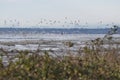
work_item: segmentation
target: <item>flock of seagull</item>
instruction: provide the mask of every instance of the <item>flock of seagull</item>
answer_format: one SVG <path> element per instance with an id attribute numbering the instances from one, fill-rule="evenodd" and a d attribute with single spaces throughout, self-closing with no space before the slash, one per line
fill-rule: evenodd
<path id="1" fill-rule="evenodd" d="M 75 27 L 83 27 L 81 28 L 88 27 L 89 26 L 88 22 L 86 22 L 83 24 L 81 24 L 81 21 L 79 19 L 75 20 L 69 20 L 68 17 L 65 17 L 63 21 L 57 20 L 49 20 L 42 18 L 41 17 L 40 21 L 36 22 L 37 23 L 31 26 L 34 26 L 39 27 L 44 26 L 45 26 L 45 25 L 49 27 L 50 26 L 55 26 L 68 27 L 72 27 L 70 26 Z M 23 25 L 23 22 L 24 21 L 20 21 L 16 19 L 12 19 L 14 20 L 4 20 L 3 25 L 5 26 L 14 27 L 12 28 L 17 27 L 21 27 L 19 26 Z M 101 25 L 104 23 L 101 21 L 100 21 L 97 23 Z M 29 21 L 28 21 L 24 22 L 25 23 L 31 24 L 30 23 L 32 22 Z M 107 26 L 109 26 L 109 24 L 104 25 Z M 113 22 L 112 24 L 114 24 Z"/>

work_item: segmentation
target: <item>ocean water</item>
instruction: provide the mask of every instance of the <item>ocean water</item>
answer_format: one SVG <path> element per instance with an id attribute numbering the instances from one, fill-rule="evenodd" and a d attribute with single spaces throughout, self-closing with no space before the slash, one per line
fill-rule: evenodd
<path id="1" fill-rule="evenodd" d="M 40 29 L 34 28 L 0 28 L 0 48 L 2 48 L 9 51 L 17 49 L 18 50 L 37 50 L 40 44 L 40 49 L 43 50 L 55 50 L 53 51 L 59 50 L 57 51 L 64 49 L 65 47 L 66 46 L 62 43 L 66 41 L 71 41 L 75 43 L 75 45 L 72 49 L 71 47 L 72 50 L 77 49 L 81 46 L 82 47 L 84 47 L 83 43 L 87 42 L 88 41 L 93 40 L 97 38 L 103 38 L 105 35 L 105 33 L 104 33 L 106 29 L 102 29 L 100 30 L 102 31 L 98 31 L 101 29 L 86 29 L 87 30 L 79 29 L 42 29 L 38 28 Z M 119 42 L 120 38 L 120 34 L 115 34 L 113 35 L 116 39 L 117 41 L 117 38 Z"/>
<path id="2" fill-rule="evenodd" d="M 78 40 L 82 41 L 86 40 L 90 40 L 100 37 L 100 38 L 104 37 L 105 34 L 110 30 L 109 28 L 103 29 L 82 29 L 76 28 L 64 29 L 66 28 L 61 29 L 57 28 L 58 29 L 52 28 L 0 28 L 0 41 L 15 41 L 30 40 Z M 120 37 L 120 28 L 117 33 L 118 34 L 115 34 L 116 37 Z"/>
<path id="3" fill-rule="evenodd" d="M 11 41 L 17 41 L 32 40 L 79 40 L 77 41 L 91 40 L 99 37 L 100 38 L 104 37 L 105 34 L 63 34 L 65 35 L 59 34 L 0 34 L 0 41 L 8 42 Z M 116 36 L 118 36 L 117 34 Z"/>

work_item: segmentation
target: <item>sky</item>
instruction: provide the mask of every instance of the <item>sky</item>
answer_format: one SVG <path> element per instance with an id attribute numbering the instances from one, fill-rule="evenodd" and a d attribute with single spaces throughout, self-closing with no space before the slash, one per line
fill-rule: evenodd
<path id="1" fill-rule="evenodd" d="M 6 21 L 9 25 L 6 26 L 9 26 L 13 24 L 13 23 L 16 24 L 16 25 L 22 23 L 20 24 L 24 27 L 27 26 L 31 26 L 36 25 L 37 27 L 37 23 L 42 20 L 41 19 L 51 20 L 66 21 L 64 20 L 68 19 L 68 23 L 70 21 L 80 20 L 81 23 L 79 23 L 84 25 L 85 23 L 92 24 L 99 24 L 99 22 L 104 22 L 102 23 L 108 24 L 112 23 L 119 24 L 120 22 L 120 0 L 0 0 L 0 26 L 5 26 Z M 15 22 L 11 21 L 11 22 L 7 20 L 11 20 L 18 21 L 20 22 Z M 46 25 L 49 25 L 47 22 Z M 62 24 L 65 22 L 61 23 Z M 43 25 L 45 25 L 44 23 Z M 57 23 L 56 25 L 58 25 Z"/>

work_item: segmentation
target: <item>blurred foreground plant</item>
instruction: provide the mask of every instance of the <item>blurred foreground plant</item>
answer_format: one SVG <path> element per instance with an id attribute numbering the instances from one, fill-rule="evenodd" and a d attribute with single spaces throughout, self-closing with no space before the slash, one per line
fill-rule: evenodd
<path id="1" fill-rule="evenodd" d="M 75 56 L 69 55 L 61 57 L 54 57 L 49 55 L 49 52 L 45 51 L 43 56 L 37 53 L 32 53 L 31 55 L 29 51 L 22 51 L 12 59 L 7 67 L 4 67 L 2 63 L 2 59 L 0 59 L 0 80 L 120 80 L 120 53 L 119 55 L 120 50 L 118 48 L 114 47 L 114 48 L 109 45 L 111 48 L 107 49 L 103 46 L 106 44 L 105 41 L 107 38 L 109 42 L 111 39 L 109 39 L 109 35 L 111 35 L 112 34 L 107 34 L 103 39 L 99 38 L 96 39 L 91 41 L 90 44 L 85 46 L 82 51 L 82 55 L 80 57 L 79 54 Z M 70 42 L 66 44 L 68 44 L 71 46 L 73 46 L 74 45 Z M 113 30 L 117 28 L 115 26 Z M 109 44 L 111 43 L 107 43 Z"/>

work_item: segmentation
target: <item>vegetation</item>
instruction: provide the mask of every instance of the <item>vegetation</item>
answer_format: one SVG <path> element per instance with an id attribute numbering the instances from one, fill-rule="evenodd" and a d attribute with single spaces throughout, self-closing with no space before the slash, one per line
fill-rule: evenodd
<path id="1" fill-rule="evenodd" d="M 65 45 L 69 47 L 73 47 L 74 45 L 74 43 L 70 41 L 66 41 L 68 42 L 64 42 Z"/>
<path id="2" fill-rule="evenodd" d="M 120 80 L 120 48 L 116 45 L 115 47 L 111 46 L 113 43 L 116 44 L 113 41 L 112 33 L 113 35 L 117 30 L 117 26 L 114 26 L 108 34 L 107 33 L 103 39 L 99 38 L 98 38 L 87 43 L 86 42 L 86 46 L 81 50 L 77 52 L 79 53 L 75 56 L 70 55 L 59 57 L 61 56 L 54 57 L 49 55 L 49 52 L 44 51 L 44 55 L 41 55 L 37 53 L 30 54 L 29 51 L 21 51 L 20 53 L 9 60 L 9 65 L 5 67 L 2 62 L 2 59 L 0 61 L 0 80 Z M 73 43 L 69 42 L 67 43 L 69 47 L 73 46 Z M 106 45 L 106 42 L 108 42 L 108 48 L 105 48 L 104 45 Z M 2 55 L 1 56 L 1 57 L 2 58 Z"/>

